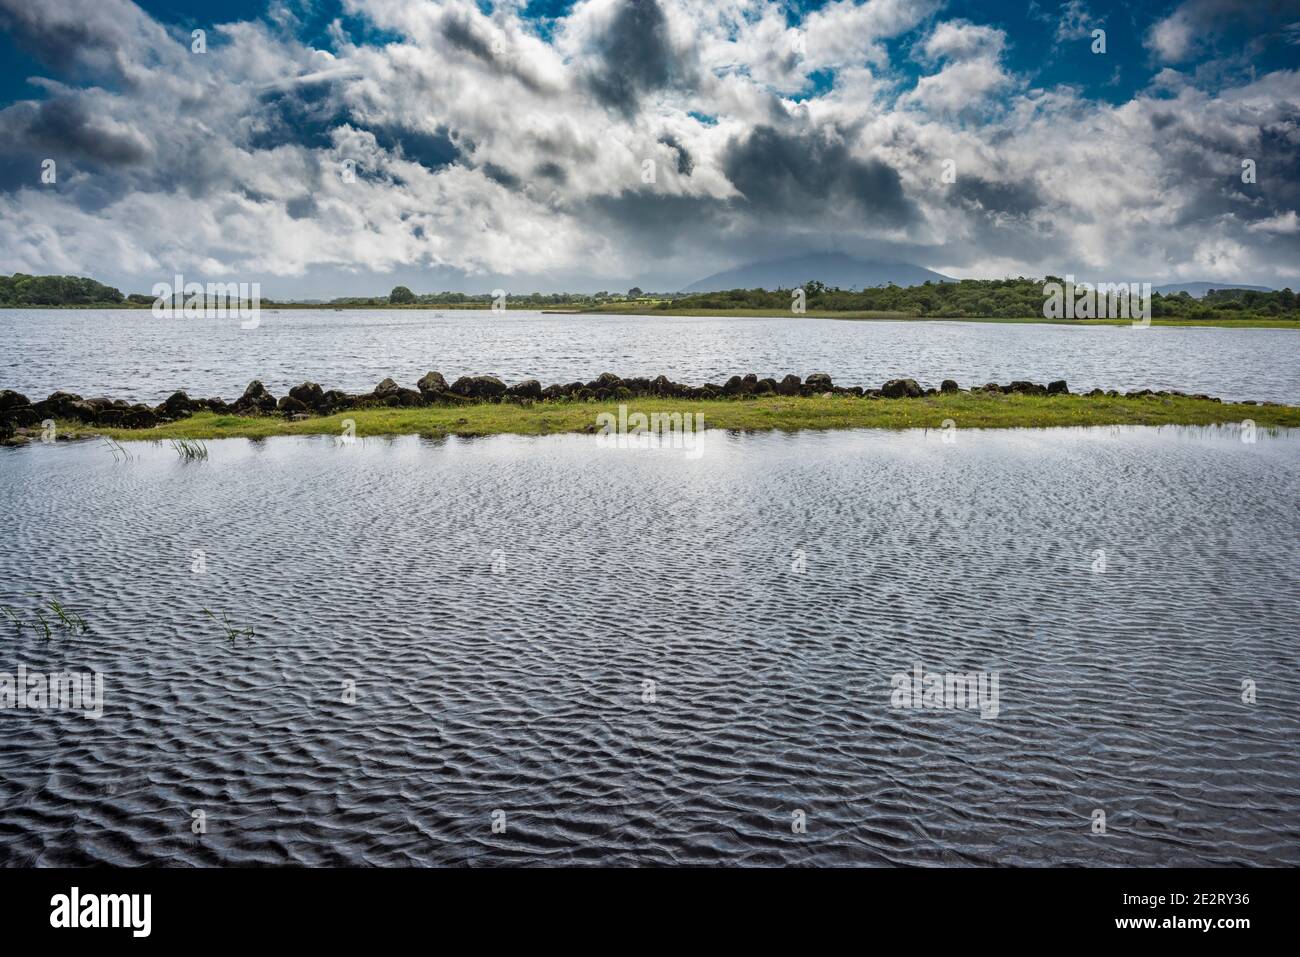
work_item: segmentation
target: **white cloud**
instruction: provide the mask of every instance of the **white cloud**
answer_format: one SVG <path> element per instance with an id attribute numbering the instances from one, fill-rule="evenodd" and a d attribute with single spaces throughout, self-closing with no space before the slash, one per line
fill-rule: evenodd
<path id="1" fill-rule="evenodd" d="M 1009 39 L 1001 29 L 963 20 L 932 22 L 937 3 L 838 0 L 792 26 L 773 0 L 659 1 L 660 17 L 627 17 L 621 0 L 585 0 L 558 22 L 550 44 L 509 5 L 485 14 L 471 1 L 347 0 L 347 11 L 397 39 L 379 44 L 351 40 L 337 23 L 331 52 L 296 40 L 291 24 L 236 23 L 210 29 L 208 55 L 190 54 L 187 33 L 168 31 L 126 0 L 34 8 L 20 0 L 0 0 L 54 67 L 43 98 L 0 109 L 0 133 L 15 161 L 0 168 L 0 271 L 82 273 L 107 279 L 219 269 L 248 279 L 447 268 L 475 276 L 627 276 L 672 286 L 727 265 L 803 244 L 900 257 L 963 274 L 984 269 L 1039 275 L 1081 265 L 1151 278 L 1209 270 L 1209 278 L 1259 279 L 1288 274 L 1296 260 L 1300 73 L 1282 70 L 1211 93 L 1171 68 L 1127 104 L 1111 105 L 1064 87 L 1036 89 L 1003 62 Z M 908 63 L 890 63 L 885 41 L 915 32 Z M 1248 189 L 1236 175 L 1243 156 L 1260 158 L 1261 182 Z M 72 9 L 107 32 L 78 38 L 64 13 Z M 58 158 L 58 185 L 39 183 L 39 161 Z M 809 75 L 833 70 L 834 85 L 809 97 Z M 957 184 L 937 179 L 945 157 L 957 163 Z M 900 95 L 917 61 L 931 71 Z M 341 176 L 351 161 L 357 181 Z"/>

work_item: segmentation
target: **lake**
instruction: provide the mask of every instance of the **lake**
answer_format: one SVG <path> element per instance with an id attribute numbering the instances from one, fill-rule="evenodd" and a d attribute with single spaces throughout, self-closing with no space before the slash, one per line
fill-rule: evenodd
<path id="1" fill-rule="evenodd" d="M 890 378 L 913 377 L 930 388 L 951 377 L 964 387 L 989 382 L 1068 380 L 1071 389 L 1173 389 L 1233 399 L 1300 403 L 1300 332 L 1293 330 L 1156 327 L 1148 328 L 949 322 L 864 322 L 802 318 L 715 318 L 546 315 L 539 312 L 263 310 L 257 329 L 243 329 L 237 319 L 156 319 L 146 310 L 0 310 L 0 336 L 8 348 L 0 359 L 0 385 L 39 399 L 56 390 L 157 403 L 179 388 L 197 397 L 237 398 L 252 379 L 260 379 L 277 397 L 304 380 L 351 392 L 367 392 L 389 375 L 410 388 L 428 370 L 440 371 L 451 381 L 464 374 L 496 374 L 509 383 L 536 377 L 543 385 L 591 379 L 606 371 L 627 377 L 664 375 L 687 384 L 721 383 L 734 374 L 782 375 L 827 372 L 842 386 L 878 387 Z"/>
<path id="2" fill-rule="evenodd" d="M 703 455 L 598 448 L 592 436 L 213 441 L 209 461 L 184 463 L 166 446 L 132 442 L 128 462 L 93 441 L 0 449 L 0 602 L 32 620 L 38 594 L 62 601 L 89 624 L 85 635 L 5 627 L 0 671 L 95 670 L 104 676 L 102 718 L 51 710 L 0 711 L 0 862 L 8 864 L 583 864 L 1300 864 L 1300 689 L 1295 627 L 1300 618 L 1300 432 L 1242 441 L 1236 428 L 960 431 L 949 445 L 932 431 L 709 435 Z M 539 335 L 528 371 L 563 379 L 598 367 L 718 379 L 721 369 L 641 339 L 615 349 L 627 321 L 474 317 L 458 341 L 431 319 L 324 315 L 300 348 L 247 353 L 203 335 L 187 360 L 174 333 L 138 314 L 110 319 L 158 344 L 128 369 L 112 338 L 54 345 L 23 369 L 69 387 L 156 396 L 155 382 L 230 390 L 255 370 L 278 386 L 305 375 L 356 388 L 381 374 L 374 338 L 416 333 L 400 377 L 425 366 L 468 372 L 469 356 L 491 355 L 499 372 L 521 374 L 525 329 L 581 326 L 612 351 L 592 360 L 593 340 Z M 877 342 L 913 343 L 909 372 L 936 377 L 975 361 L 940 344 L 1014 342 L 1027 327 L 822 323 L 823 347 L 797 323 L 660 322 L 653 327 L 728 346 L 738 367 L 886 376 Z M 996 712 L 900 705 L 893 681 L 917 669 L 998 676 Z M 1263 341 L 1272 333 L 1033 329 L 1044 342 L 1075 342 L 1082 357 L 1129 344 Z M 1046 357 L 1080 386 L 1082 363 L 1054 344 L 975 378 L 1047 377 Z M 1187 357 L 1142 371 L 1144 386 L 1197 368 Z M 1272 389 L 1292 393 L 1294 372 L 1273 358 Z M 775 341 L 745 344 L 744 330 L 769 329 Z M 1206 364 L 1230 367 L 1223 350 L 1205 349 Z M 1268 393 L 1236 369 L 1242 392 Z"/>

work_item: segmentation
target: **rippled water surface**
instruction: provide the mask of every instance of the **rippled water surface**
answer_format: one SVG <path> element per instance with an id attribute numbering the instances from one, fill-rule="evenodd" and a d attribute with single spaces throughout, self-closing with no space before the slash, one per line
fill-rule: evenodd
<path id="1" fill-rule="evenodd" d="M 129 463 L 92 443 L 0 449 L 0 602 L 29 615 L 34 592 L 61 599 L 90 623 L 85 636 L 5 630 L 0 669 L 97 669 L 106 675 L 103 719 L 46 711 L 0 711 L 0 860 L 6 863 L 597 864 L 1300 864 L 1300 589 L 1300 437 L 1179 430 L 962 433 L 948 445 L 931 432 L 711 435 L 704 454 L 597 449 L 591 437 L 371 440 L 344 447 L 324 438 L 212 442 L 209 461 L 184 464 L 168 447 L 133 444 Z M 891 709 L 891 676 L 919 664 L 936 671 L 998 671 L 1000 712 Z M 256 633 L 231 642 L 202 607 Z M 1258 702 L 1242 703 L 1242 680 L 1256 681 Z M 1107 834 L 1091 833 L 1095 810 L 1106 812 Z M 206 814 L 207 834 L 191 833 L 193 811 Z"/>
<path id="2" fill-rule="evenodd" d="M 1293 330 L 1153 327 L 1147 328 L 948 322 L 862 322 L 801 318 L 712 318 L 544 315 L 538 312 L 265 310 L 256 329 L 241 329 L 239 319 L 161 320 L 144 311 L 0 310 L 0 385 L 40 399 L 56 390 L 157 403 L 176 390 L 233 400 L 257 377 L 277 396 L 306 379 L 351 392 L 368 391 L 388 375 L 410 387 L 428 370 L 440 371 L 450 380 L 462 374 L 497 374 L 508 382 L 537 377 L 544 384 L 588 380 L 607 370 L 623 376 L 666 376 L 695 386 L 751 371 L 761 376 L 828 372 L 842 385 L 877 387 L 888 379 L 906 375 L 935 388 L 946 377 L 966 386 L 994 381 L 1067 379 L 1072 389 L 1175 389 L 1225 398 L 1300 403 L 1300 332 Z"/>

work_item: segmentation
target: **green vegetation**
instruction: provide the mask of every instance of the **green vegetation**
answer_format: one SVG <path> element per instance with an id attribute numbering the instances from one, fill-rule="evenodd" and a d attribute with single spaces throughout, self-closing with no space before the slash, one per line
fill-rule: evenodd
<path id="1" fill-rule="evenodd" d="M 201 608 L 202 612 L 215 622 L 219 623 L 226 633 L 225 638 L 232 642 L 241 637 L 251 640 L 256 635 L 252 627 L 240 629 L 232 625 L 226 612 L 222 611 L 220 619 L 211 611 L 206 608 Z"/>
<path id="2" fill-rule="evenodd" d="M 1067 395 L 1052 396 L 988 393 L 979 390 L 917 398 L 875 399 L 846 396 L 705 400 L 627 399 L 629 412 L 703 413 L 706 427 L 746 431 L 861 428 L 941 428 L 946 418 L 963 428 L 1051 427 L 1106 425 L 1211 425 L 1252 420 L 1260 427 L 1300 427 L 1300 407 L 1225 403 L 1177 396 L 1116 397 Z M 354 421 L 357 436 L 406 434 L 479 436 L 505 433 L 531 435 L 594 431 L 599 412 L 617 413 L 619 402 L 554 401 L 531 404 L 483 403 L 475 405 L 364 409 L 295 421 L 276 416 L 248 417 L 202 413 L 148 430 L 112 429 L 61 421 L 58 426 L 70 436 L 105 435 L 121 441 L 240 437 L 255 438 L 282 435 L 343 435 L 345 419 Z"/>
<path id="3" fill-rule="evenodd" d="M 1062 281 L 1052 276 L 1044 280 L 1021 278 L 997 280 L 966 280 L 901 287 L 892 285 L 855 291 L 833 288 L 813 280 L 802 285 L 806 317 L 860 320 L 955 319 L 970 321 L 1128 325 L 1131 319 L 1044 319 L 1045 283 Z M 506 295 L 504 304 L 507 309 L 563 311 L 567 312 L 691 316 L 792 316 L 792 290 L 738 289 L 700 294 L 646 293 L 635 286 L 626 293 L 535 293 Z M 1154 292 L 1151 301 L 1152 325 L 1300 328 L 1300 298 L 1290 288 L 1274 292 L 1226 289 L 1210 291 L 1199 301 L 1185 292 L 1167 296 Z M 0 275 L 0 307 L 149 308 L 155 299 L 136 292 L 124 297 L 120 291 L 84 277 Z M 265 309 L 491 309 L 494 296 L 446 291 L 419 295 L 406 286 L 396 286 L 388 296 L 338 298 L 327 301 L 292 303 L 261 299 Z"/>
<path id="4" fill-rule="evenodd" d="M 806 315 L 841 318 L 937 318 L 1043 322 L 1044 283 L 1063 281 L 1053 276 L 1041 281 L 1022 277 L 1014 279 L 928 283 L 911 287 L 887 286 L 856 291 L 832 288 L 815 281 L 804 284 Z M 1289 289 L 1273 292 L 1213 289 L 1200 301 L 1183 292 L 1172 296 L 1152 293 L 1151 310 L 1153 324 L 1231 323 L 1264 326 L 1300 326 L 1300 298 Z M 685 315 L 792 315 L 792 290 L 737 289 L 728 291 L 660 298 L 646 310 L 644 305 L 605 304 L 598 311 L 643 311 Z M 1130 319 L 1061 319 L 1068 323 L 1130 324 Z"/>
<path id="5" fill-rule="evenodd" d="M 0 275 L 0 307 L 116 307 L 124 305 L 124 296 L 118 289 L 104 285 L 92 279 L 72 276 L 35 276 L 16 273 L 11 276 Z"/>
<path id="6" fill-rule="evenodd" d="M 183 461 L 191 461 L 206 460 L 209 455 L 206 445 L 201 441 L 182 437 L 171 440 L 171 446 Z"/>
<path id="7" fill-rule="evenodd" d="M 88 630 L 88 626 L 82 617 L 68 608 L 60 600 L 47 598 L 40 602 L 34 611 L 36 621 L 26 622 L 7 606 L 0 605 L 0 612 L 14 627 L 17 632 L 29 627 L 34 631 L 40 631 L 47 640 L 52 636 L 53 629 L 44 612 L 48 608 L 56 618 L 55 626 L 65 633 L 76 634 L 85 634 Z M 30 596 L 39 599 L 39 595 Z"/>

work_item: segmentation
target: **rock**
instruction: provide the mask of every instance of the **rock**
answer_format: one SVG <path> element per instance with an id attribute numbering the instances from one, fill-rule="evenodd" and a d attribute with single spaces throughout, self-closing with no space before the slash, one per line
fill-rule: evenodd
<path id="1" fill-rule="evenodd" d="M 353 408 L 355 401 L 354 397 L 340 390 L 328 390 L 322 394 L 319 408 L 322 413 L 328 413 L 341 408 Z"/>
<path id="2" fill-rule="evenodd" d="M 940 392 L 945 394 L 956 393 L 960 391 L 960 388 L 956 380 L 946 379 L 942 381 L 940 388 Z"/>
<path id="3" fill-rule="evenodd" d="M 397 383 L 391 378 L 386 378 L 377 385 L 372 394 L 379 399 L 389 395 L 397 393 L 400 389 Z"/>
<path id="4" fill-rule="evenodd" d="M 124 409 L 118 407 L 114 407 L 100 412 L 96 419 L 96 424 L 110 427 L 140 429 L 153 427 L 158 424 L 158 417 L 146 407 L 136 407 Z"/>
<path id="5" fill-rule="evenodd" d="M 809 391 L 819 393 L 828 391 L 833 388 L 832 380 L 830 375 L 823 373 L 814 373 L 809 375 L 804 384 L 804 388 Z"/>
<path id="6" fill-rule="evenodd" d="M 534 399 L 540 399 L 542 396 L 542 388 L 539 381 L 535 379 L 529 379 L 516 384 L 507 390 L 508 394 L 516 397 Z"/>
<path id="7" fill-rule="evenodd" d="M 743 393 L 743 379 L 738 375 L 734 375 L 727 380 L 722 389 L 723 393 L 727 395 L 737 395 Z"/>
<path id="8" fill-rule="evenodd" d="M 291 394 L 285 396 L 280 399 L 278 403 L 278 409 L 280 413 L 286 416 L 291 417 L 299 414 L 304 415 L 310 411 L 308 405 L 301 400 L 293 396 L 291 391 Z"/>
<path id="9" fill-rule="evenodd" d="M 1012 393 L 1032 395 L 1043 395 L 1047 394 L 1046 388 L 1040 385 L 1028 381 L 1018 380 L 1009 384 L 1003 391 L 1007 393 Z"/>
<path id="10" fill-rule="evenodd" d="M 443 393 L 448 391 L 448 385 L 444 377 L 439 373 L 431 370 L 418 380 L 416 385 L 420 392 L 425 393 Z"/>
<path id="11" fill-rule="evenodd" d="M 786 396 L 798 395 L 801 389 L 802 383 L 800 377 L 796 375 L 791 374 L 785 376 L 777 386 L 776 391 L 780 394 Z"/>
<path id="12" fill-rule="evenodd" d="M 419 407 L 425 404 L 424 395 L 416 390 L 398 387 L 377 397 L 382 404 L 392 407 Z"/>
<path id="13" fill-rule="evenodd" d="M 754 394 L 759 395 L 766 395 L 775 394 L 777 390 L 777 382 L 772 378 L 764 378 L 757 381 L 753 390 Z"/>
<path id="14" fill-rule="evenodd" d="M 924 392 L 915 380 L 907 379 L 893 379 L 886 382 L 881 389 L 881 394 L 887 398 L 911 398 L 920 397 Z"/>
<path id="15" fill-rule="evenodd" d="M 293 399 L 309 409 L 318 410 L 324 406 L 324 393 L 320 385 L 313 382 L 307 381 L 289 390 L 288 397 Z M 283 411 L 283 399 L 279 408 Z"/>
<path id="16" fill-rule="evenodd" d="M 12 409 L 30 405 L 30 403 L 27 397 L 15 391 L 6 389 L 0 391 L 0 413 L 6 412 Z"/>
<path id="17" fill-rule="evenodd" d="M 232 410 L 239 414 L 268 414 L 276 411 L 276 400 L 265 388 L 259 380 L 253 380 L 248 386 L 242 396 L 231 406 Z"/>
<path id="18" fill-rule="evenodd" d="M 57 391 L 44 400 L 31 405 L 42 418 L 68 418 L 74 404 L 83 402 L 81 395 Z"/>
<path id="19" fill-rule="evenodd" d="M 1047 387 L 1047 395 L 1069 395 L 1068 386 L 1066 380 L 1056 380 L 1049 383 Z"/>
<path id="20" fill-rule="evenodd" d="M 506 392 L 507 386 L 496 376 L 467 376 L 459 378 L 452 384 L 450 391 L 454 394 L 476 399 L 490 399 L 498 397 Z"/>
<path id="21" fill-rule="evenodd" d="M 600 387 L 613 389 L 623 383 L 620 377 L 611 373 L 602 373 L 596 379 L 593 388 Z"/>
<path id="22" fill-rule="evenodd" d="M 23 428 L 36 425 L 44 418 L 39 411 L 30 405 L 12 407 L 0 413 L 0 420 L 7 421 L 13 428 Z"/>
<path id="23" fill-rule="evenodd" d="M 181 418 L 189 416 L 200 407 L 183 391 L 177 391 L 168 397 L 160 406 L 158 410 L 160 414 L 173 418 Z"/>

